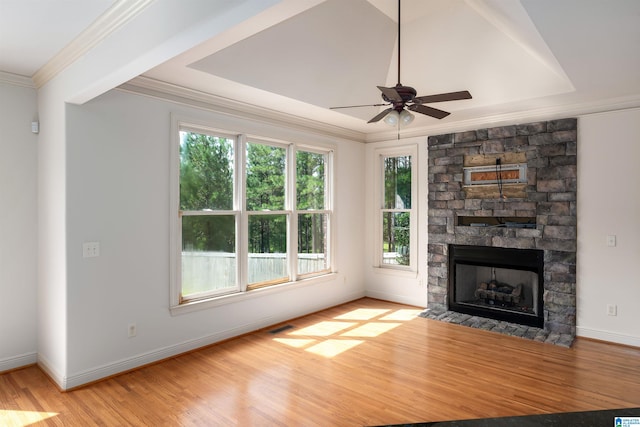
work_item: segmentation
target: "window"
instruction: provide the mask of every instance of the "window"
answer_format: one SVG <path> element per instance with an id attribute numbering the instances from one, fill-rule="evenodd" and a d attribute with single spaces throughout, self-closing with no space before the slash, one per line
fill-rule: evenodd
<path id="1" fill-rule="evenodd" d="M 416 214 L 415 203 L 416 185 L 414 177 L 413 164 L 416 157 L 416 148 L 409 149 L 380 152 L 379 203 L 378 230 L 378 266 L 385 267 L 415 270 L 416 234 Z"/>
<path id="2" fill-rule="evenodd" d="M 235 137 L 180 131 L 180 141 L 179 214 L 181 242 L 181 297 L 194 299 L 203 296 L 230 292 L 239 290 L 238 284 L 237 233 L 239 216 L 235 192 Z"/>
<path id="3" fill-rule="evenodd" d="M 248 216 L 248 284 L 250 289 L 267 285 L 286 282 L 290 280 L 290 274 L 287 260 L 288 230 L 287 224 L 290 220 L 290 211 L 286 210 L 286 184 L 287 148 L 280 146 L 276 146 L 254 142 L 248 142 L 246 149 L 246 208 Z"/>
<path id="4" fill-rule="evenodd" d="M 173 154 L 174 188 L 172 198 L 172 214 L 176 220 L 172 238 L 173 255 L 172 272 L 173 281 L 172 306 L 219 296 L 245 292 L 331 272 L 330 245 L 331 206 L 330 187 L 331 151 L 327 149 L 249 138 L 182 124 L 178 126 L 179 143 Z"/>
<path id="5" fill-rule="evenodd" d="M 329 260 L 328 235 L 330 217 L 327 183 L 327 164 L 328 158 L 326 153 L 301 150 L 297 150 L 296 155 L 296 199 L 297 221 L 297 246 L 298 250 L 297 271 L 300 276 L 307 276 L 330 270 Z"/>

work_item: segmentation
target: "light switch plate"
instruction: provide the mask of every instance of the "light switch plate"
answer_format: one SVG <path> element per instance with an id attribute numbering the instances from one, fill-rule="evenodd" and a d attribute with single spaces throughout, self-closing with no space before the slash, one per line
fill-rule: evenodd
<path id="1" fill-rule="evenodd" d="M 94 257 L 98 257 L 100 254 L 100 249 L 99 242 L 86 242 L 84 243 L 83 244 L 83 257 L 85 258 Z"/>

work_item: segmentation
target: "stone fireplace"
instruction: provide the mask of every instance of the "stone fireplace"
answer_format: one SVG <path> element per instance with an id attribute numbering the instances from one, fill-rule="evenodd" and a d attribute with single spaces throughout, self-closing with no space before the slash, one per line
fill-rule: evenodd
<path id="1" fill-rule="evenodd" d="M 540 271 L 535 278 L 512 279 L 513 296 L 501 298 L 510 300 L 498 304 L 509 310 L 517 298 L 517 284 L 539 280 L 541 289 L 529 292 L 539 316 L 530 322 L 514 322 L 538 326 L 548 333 L 569 335 L 573 340 L 576 328 L 576 263 L 577 119 L 558 120 L 500 127 L 433 136 L 428 138 L 428 268 L 428 310 L 443 311 L 461 309 L 451 292 L 451 279 L 454 274 L 477 275 L 496 274 L 496 268 L 503 268 L 505 254 L 499 252 L 489 269 L 477 273 L 465 267 L 457 273 L 451 271 L 451 248 L 495 248 L 536 251 L 541 259 Z M 497 296 L 475 289 L 487 305 L 497 305 Z M 481 282 L 490 287 L 491 277 Z M 534 270 L 517 266 L 514 270 Z M 521 307 L 522 312 L 534 309 Z"/>

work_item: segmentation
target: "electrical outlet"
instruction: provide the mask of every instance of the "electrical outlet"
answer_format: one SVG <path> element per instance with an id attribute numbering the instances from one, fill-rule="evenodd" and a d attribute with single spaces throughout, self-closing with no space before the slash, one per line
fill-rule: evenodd
<path id="1" fill-rule="evenodd" d="M 607 246 L 611 247 L 615 247 L 617 242 L 616 241 L 616 235 L 608 235 L 607 238 Z"/>
<path id="2" fill-rule="evenodd" d="M 85 258 L 94 257 L 98 257 L 100 254 L 100 246 L 99 242 L 86 242 L 84 243 L 83 244 L 83 257 Z"/>
<path id="3" fill-rule="evenodd" d="M 612 316 L 617 316 L 617 305 L 613 304 L 608 304 L 607 307 L 607 315 Z"/>
<path id="4" fill-rule="evenodd" d="M 128 325 L 128 338 L 132 338 L 136 336 L 137 334 L 137 327 L 135 323 L 133 323 Z"/>

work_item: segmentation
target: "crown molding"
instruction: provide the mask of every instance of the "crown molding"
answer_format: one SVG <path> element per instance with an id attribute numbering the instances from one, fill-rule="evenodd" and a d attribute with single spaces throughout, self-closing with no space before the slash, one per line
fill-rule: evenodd
<path id="1" fill-rule="evenodd" d="M 213 95 L 164 82 L 146 77 L 140 76 L 122 85 L 118 89 L 200 108 L 211 110 L 238 117 L 250 119 L 315 133 L 320 133 L 326 136 L 358 142 L 374 143 L 398 139 L 403 139 L 463 131 L 502 125 L 580 116 L 590 114 L 636 108 L 640 108 L 640 95 L 603 99 L 594 101 L 556 104 L 551 106 L 464 119 L 427 126 L 403 128 L 399 135 L 396 128 L 379 132 L 363 133 L 295 116 Z"/>
<path id="2" fill-rule="evenodd" d="M 131 93 L 139 94 L 180 104 L 217 112 L 227 115 L 250 120 L 289 128 L 326 137 L 360 143 L 365 142 L 366 134 L 336 126 L 312 120 L 241 102 L 196 90 L 146 77 L 139 76 L 119 86 L 117 89 Z"/>
<path id="3" fill-rule="evenodd" d="M 135 17 L 155 0 L 117 0 L 115 3 L 72 41 L 59 52 L 33 75 L 33 81 L 38 89 L 43 86 L 79 58 L 88 52 L 111 34 Z"/>
<path id="4" fill-rule="evenodd" d="M 13 85 L 18 86 L 35 89 L 36 87 L 32 79 L 28 77 L 20 75 L 10 73 L 2 71 L 0 71 L 0 83 L 5 83 Z"/>

